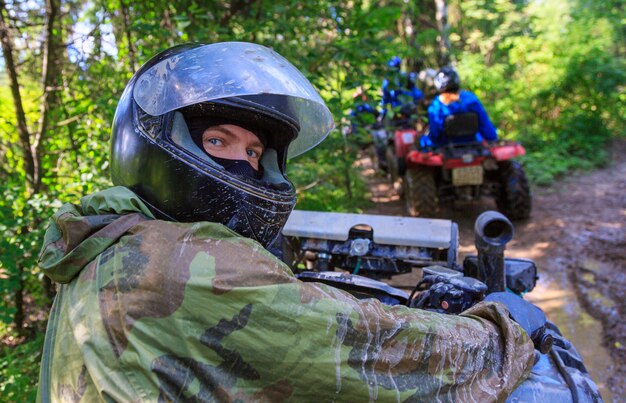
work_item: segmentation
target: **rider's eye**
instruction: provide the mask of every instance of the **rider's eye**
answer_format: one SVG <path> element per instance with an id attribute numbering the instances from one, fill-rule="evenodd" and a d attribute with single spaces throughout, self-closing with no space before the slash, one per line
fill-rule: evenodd
<path id="1" fill-rule="evenodd" d="M 223 141 L 221 139 L 215 138 L 209 138 L 204 141 L 212 145 L 219 146 L 223 145 Z"/>

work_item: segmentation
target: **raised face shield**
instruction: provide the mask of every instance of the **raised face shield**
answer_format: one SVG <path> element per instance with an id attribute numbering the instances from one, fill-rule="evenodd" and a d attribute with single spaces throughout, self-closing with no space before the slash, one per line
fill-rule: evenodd
<path id="1" fill-rule="evenodd" d="M 302 154 L 321 142 L 333 127 L 332 116 L 324 102 L 308 80 L 287 60 L 271 49 L 255 44 L 240 42 L 228 42 L 200 46 L 162 60 L 149 68 L 138 77 L 133 90 L 133 97 L 141 109 L 150 115 L 157 116 L 192 105 L 224 99 L 263 94 L 270 94 L 276 98 L 282 98 L 282 104 L 292 113 L 300 128 L 297 138 L 289 145 L 288 154 L 289 158 Z"/>

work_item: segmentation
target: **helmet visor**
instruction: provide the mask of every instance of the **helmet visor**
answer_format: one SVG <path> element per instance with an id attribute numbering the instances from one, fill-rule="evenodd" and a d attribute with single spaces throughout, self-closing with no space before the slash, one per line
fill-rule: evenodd
<path id="1" fill-rule="evenodd" d="M 133 96 L 138 105 L 150 115 L 157 116 L 194 104 L 225 98 L 261 94 L 272 94 L 285 98 L 285 103 L 298 121 L 300 128 L 299 136 L 289 145 L 288 154 L 290 158 L 301 154 L 315 146 L 323 140 L 334 126 L 331 113 L 317 92 L 303 74 L 288 61 L 273 50 L 256 44 L 241 42 L 224 42 L 197 47 L 159 62 L 138 77 L 133 92 Z"/>

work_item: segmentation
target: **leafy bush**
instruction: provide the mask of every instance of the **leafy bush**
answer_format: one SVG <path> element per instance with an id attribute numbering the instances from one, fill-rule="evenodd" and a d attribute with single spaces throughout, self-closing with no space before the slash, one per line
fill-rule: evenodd
<path id="1" fill-rule="evenodd" d="M 310 156 L 295 159 L 288 164 L 287 174 L 298 190 L 298 201 L 296 208 L 305 210 L 347 212 L 360 212 L 369 205 L 367 186 L 357 169 L 352 165 L 357 157 L 358 145 L 344 140 L 338 131 L 334 131 L 320 146 L 310 152 Z"/>
<path id="2" fill-rule="evenodd" d="M 3 346 L 0 355 L 0 401 L 7 402 L 26 402 L 35 401 L 38 381 L 42 347 L 44 338 L 43 334 L 39 334 L 32 340 L 16 346 Z"/>

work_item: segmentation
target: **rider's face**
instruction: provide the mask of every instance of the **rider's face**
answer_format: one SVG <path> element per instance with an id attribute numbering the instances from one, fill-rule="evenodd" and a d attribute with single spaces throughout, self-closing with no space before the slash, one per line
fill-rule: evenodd
<path id="1" fill-rule="evenodd" d="M 202 138 L 202 143 L 205 151 L 212 156 L 232 160 L 243 160 L 248 161 L 255 170 L 259 170 L 259 160 L 264 150 L 263 144 L 255 134 L 239 126 L 228 124 L 222 124 L 207 128 L 204 132 Z"/>

